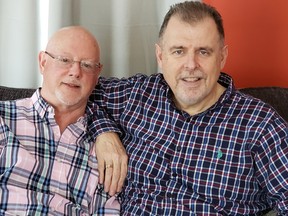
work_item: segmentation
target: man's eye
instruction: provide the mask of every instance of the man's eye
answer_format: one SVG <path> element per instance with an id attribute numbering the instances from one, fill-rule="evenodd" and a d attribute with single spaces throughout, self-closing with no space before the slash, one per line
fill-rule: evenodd
<path id="1" fill-rule="evenodd" d="M 81 62 L 81 66 L 86 69 L 92 69 L 93 67 L 92 63 L 85 62 Z"/>
<path id="2" fill-rule="evenodd" d="M 72 62 L 72 60 L 68 58 L 64 57 L 60 57 L 62 58 L 59 58 L 59 62 L 60 61 L 64 63 L 67 63 L 68 64 Z"/>
<path id="3" fill-rule="evenodd" d="M 206 50 L 200 50 L 199 53 L 204 56 L 208 56 L 209 54 L 210 53 Z"/>
<path id="4" fill-rule="evenodd" d="M 173 54 L 179 55 L 183 54 L 183 50 L 177 50 L 173 51 Z"/>

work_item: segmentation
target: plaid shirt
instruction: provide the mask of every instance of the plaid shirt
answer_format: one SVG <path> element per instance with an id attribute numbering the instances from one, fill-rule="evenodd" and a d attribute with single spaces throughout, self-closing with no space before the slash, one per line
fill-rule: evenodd
<path id="1" fill-rule="evenodd" d="M 86 131 L 86 123 L 88 119 L 92 115 L 91 110 L 87 107 L 87 114 L 79 119 L 76 123 L 69 125 L 61 135 L 59 128 L 54 118 L 54 110 L 40 95 L 38 89 L 31 98 L 24 99 L 13 101 L 0 102 L 0 215 L 92 215 L 119 215 L 119 201 L 113 197 L 110 198 L 98 184 L 98 173 L 93 141 Z"/>
<path id="2" fill-rule="evenodd" d="M 111 122 L 107 119 L 96 120 L 93 130 L 95 134 L 111 130 L 117 131 L 116 125 L 121 129 L 121 137 L 129 156 L 128 179 L 123 196 L 122 215 L 250 215 L 260 215 L 262 211 L 272 206 L 282 215 L 288 215 L 288 131 L 287 124 L 271 107 L 259 100 L 235 90 L 232 80 L 228 75 L 222 73 L 218 82 L 227 88 L 225 92 L 213 106 L 203 112 L 193 116 L 176 108 L 172 100 L 172 94 L 161 73 L 149 76 L 139 75 L 126 79 L 119 80 L 115 78 L 106 79 L 102 78 L 98 81 L 101 83 L 90 98 L 106 109 L 108 114 L 116 123 Z M 98 117 L 106 114 L 97 109 Z"/>

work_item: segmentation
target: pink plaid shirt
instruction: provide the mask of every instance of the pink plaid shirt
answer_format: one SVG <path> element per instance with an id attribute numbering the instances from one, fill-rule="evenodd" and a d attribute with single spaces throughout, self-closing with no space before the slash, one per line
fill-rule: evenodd
<path id="1" fill-rule="evenodd" d="M 109 197 L 98 183 L 98 177 L 97 164 L 93 142 L 86 129 L 86 123 L 93 113 L 87 106 L 86 115 L 73 124 L 69 125 L 61 135 L 59 128 L 54 119 L 54 109 L 40 96 L 40 92 L 38 89 L 31 98 L 24 99 L 13 101 L 0 102 L 0 215 L 7 215 L 11 214 L 16 215 L 119 215 L 120 206 L 117 197 Z"/>

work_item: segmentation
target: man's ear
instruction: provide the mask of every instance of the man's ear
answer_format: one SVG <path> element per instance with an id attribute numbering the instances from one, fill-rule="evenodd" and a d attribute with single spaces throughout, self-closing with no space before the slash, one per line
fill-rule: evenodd
<path id="1" fill-rule="evenodd" d="M 38 56 L 39 67 L 40 69 L 41 74 L 43 74 L 45 68 L 46 62 L 45 52 L 41 51 Z"/>
<path id="2" fill-rule="evenodd" d="M 99 75 L 102 71 L 103 69 L 103 64 L 100 63 L 99 71 Z"/>
<path id="3" fill-rule="evenodd" d="M 228 55 L 228 45 L 226 45 L 222 48 L 221 55 L 221 71 L 223 69 L 226 63 L 226 62 Z"/>
<path id="4" fill-rule="evenodd" d="M 155 51 L 157 62 L 159 67 L 162 68 L 162 50 L 160 46 L 158 45 L 160 44 L 155 44 Z"/>

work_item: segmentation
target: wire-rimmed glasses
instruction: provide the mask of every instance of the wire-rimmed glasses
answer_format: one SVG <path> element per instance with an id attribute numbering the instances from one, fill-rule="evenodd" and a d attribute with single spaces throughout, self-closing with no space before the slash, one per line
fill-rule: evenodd
<path id="1" fill-rule="evenodd" d="M 100 69 L 101 67 L 101 62 L 97 63 L 90 61 L 85 60 L 77 61 L 76 61 L 69 57 L 63 56 L 59 56 L 61 55 L 56 56 L 46 51 L 45 50 L 45 54 L 46 54 L 56 61 L 62 68 L 70 68 L 75 63 L 80 63 L 80 66 L 83 71 L 90 73 L 95 73 L 99 67 Z"/>

